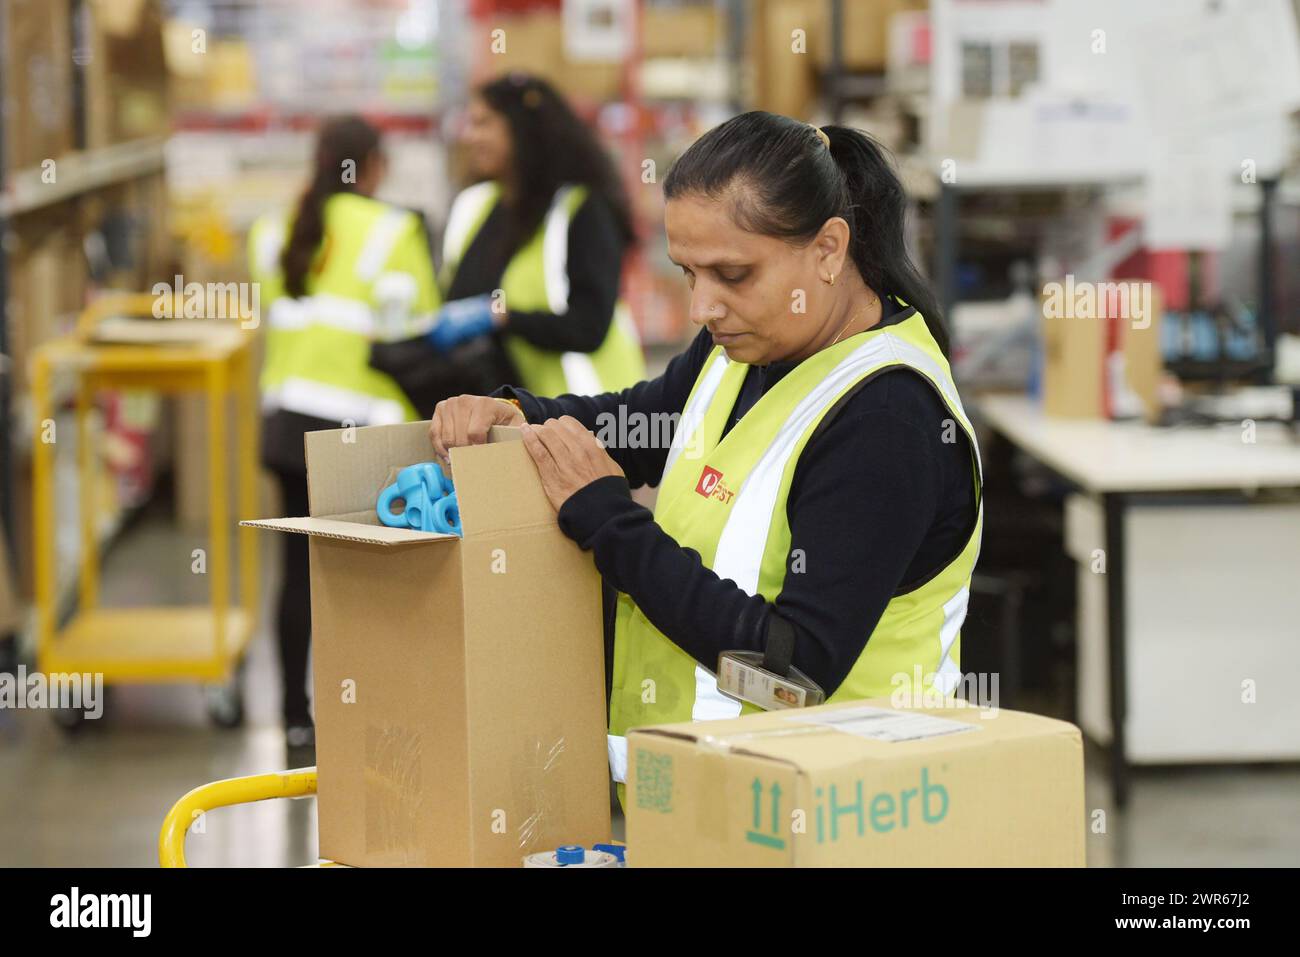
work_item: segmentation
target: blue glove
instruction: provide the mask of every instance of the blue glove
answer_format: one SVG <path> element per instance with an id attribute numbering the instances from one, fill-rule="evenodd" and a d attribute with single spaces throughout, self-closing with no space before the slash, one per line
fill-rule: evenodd
<path id="1" fill-rule="evenodd" d="M 447 353 L 460 344 L 488 334 L 493 329 L 493 319 L 490 295 L 485 295 L 452 301 L 444 304 L 437 314 L 436 322 L 426 335 L 428 339 L 440 352 Z"/>

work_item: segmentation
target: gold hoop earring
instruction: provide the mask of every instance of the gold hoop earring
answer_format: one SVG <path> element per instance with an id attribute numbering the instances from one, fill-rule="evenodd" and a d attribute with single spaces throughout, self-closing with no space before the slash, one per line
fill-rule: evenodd
<path id="1" fill-rule="evenodd" d="M 832 272 L 829 279 L 825 280 L 830 286 L 834 286 L 835 280 L 835 274 Z"/>

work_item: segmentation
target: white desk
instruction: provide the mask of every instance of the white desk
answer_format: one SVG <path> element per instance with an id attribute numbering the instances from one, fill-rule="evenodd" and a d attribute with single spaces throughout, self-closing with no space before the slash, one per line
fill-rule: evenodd
<path id="1" fill-rule="evenodd" d="M 1300 446 L 1285 435 L 1285 428 L 1274 423 L 1258 424 L 1254 444 L 1243 442 L 1241 427 L 1226 426 L 1214 429 L 1197 426 L 1162 429 L 1136 423 L 1047 418 L 1033 401 L 1023 396 L 987 396 L 974 402 L 981 420 L 1030 455 L 1090 493 L 1246 490 L 1300 487 Z"/>
<path id="2" fill-rule="evenodd" d="M 1049 418 L 1026 396 L 988 396 L 971 403 L 977 419 L 1078 488 L 1066 505 L 1066 548 L 1079 563 L 1079 723 L 1092 738 L 1110 746 L 1114 795 L 1121 807 L 1127 798 L 1129 763 L 1300 760 L 1300 590 L 1300 505 L 1272 492 L 1252 499 L 1254 492 L 1300 489 L 1300 446 L 1280 424 L 1258 424 L 1253 443 L 1243 441 L 1240 426 L 1159 429 L 1142 424 Z M 1242 684 L 1253 681 L 1256 700 L 1244 703 Z M 1092 572 L 1098 554 L 1104 563 L 1104 573 Z"/>

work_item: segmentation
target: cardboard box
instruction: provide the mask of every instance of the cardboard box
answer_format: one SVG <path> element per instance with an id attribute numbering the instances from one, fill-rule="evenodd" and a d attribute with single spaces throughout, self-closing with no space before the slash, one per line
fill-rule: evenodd
<path id="1" fill-rule="evenodd" d="M 818 74 L 828 71 L 832 58 L 832 35 L 829 4 L 823 0 L 763 0 L 752 7 L 751 58 L 755 68 L 755 107 L 810 121 L 816 108 Z M 889 23 L 896 13 L 926 8 L 925 0 L 872 0 L 843 3 L 842 55 L 844 69 L 849 72 L 883 72 L 888 60 Z"/>
<path id="2" fill-rule="evenodd" d="M 803 120 L 810 119 L 815 108 L 815 72 L 813 59 L 808 50 L 815 40 L 808 34 L 815 32 L 816 14 L 810 11 L 807 0 L 765 0 L 755 10 L 755 27 L 750 34 L 751 59 L 754 65 L 755 108 L 761 109 Z M 802 29 L 802 52 L 795 49 L 794 33 Z"/>
<path id="3" fill-rule="evenodd" d="M 73 66 L 69 4 L 67 0 L 6 0 L 4 14 L 6 18 L 3 50 L 5 162 L 7 171 L 38 166 L 47 159 L 56 160 L 75 145 L 72 105 Z"/>
<path id="4" fill-rule="evenodd" d="M 971 707 L 896 709 L 883 699 L 753 715 L 731 720 L 676 724 L 633 730 L 629 735 L 627 837 L 629 866 L 1084 866 L 1086 826 L 1081 733 L 1073 724 L 1029 714 Z"/>
<path id="5" fill-rule="evenodd" d="M 713 57 L 720 54 L 724 27 L 718 8 L 710 1 L 681 6 L 642 6 L 641 39 L 643 57 Z"/>
<path id="6" fill-rule="evenodd" d="M 168 89 L 169 77 L 163 43 L 163 17 L 159 0 L 90 0 L 82 8 L 84 18 L 79 25 L 84 46 L 86 106 L 86 145 L 91 148 L 167 134 L 170 124 Z"/>
<path id="7" fill-rule="evenodd" d="M 610 839 L 600 580 L 591 559 L 562 534 L 517 429 L 494 429 L 489 444 L 452 450 L 452 464 L 465 538 L 381 526 L 374 511 L 377 496 L 403 466 L 432 459 L 425 422 L 308 433 L 306 443 L 311 516 L 244 523 L 309 536 L 318 774 L 319 849 L 322 857 L 350 865 L 519 866 L 524 855 L 569 843 L 589 844 Z"/>
<path id="8" fill-rule="evenodd" d="M 1161 300 L 1156 285 L 1136 280 L 1118 280 L 1095 284 L 1074 283 L 1070 276 L 1062 283 L 1047 283 L 1042 301 L 1043 370 L 1042 387 L 1044 412 L 1052 417 L 1097 419 L 1138 417 L 1153 421 L 1160 415 L 1159 385 L 1163 369 L 1160 334 Z M 1140 298 L 1129 304 L 1111 298 L 1109 290 L 1124 287 Z"/>
<path id="9" fill-rule="evenodd" d="M 495 15 L 474 23 L 471 34 L 475 63 L 475 83 L 512 71 L 531 73 L 547 80 L 566 96 L 600 102 L 618 98 L 621 93 L 624 65 L 620 62 L 576 61 L 565 53 L 562 18 L 557 12 L 540 10 L 532 13 Z"/>
<path id="10" fill-rule="evenodd" d="M 846 69 L 853 71 L 880 71 L 886 67 L 888 56 L 889 26 L 892 18 L 897 13 L 928 8 L 926 0 L 872 0 L 868 3 L 843 3 L 843 62 Z M 829 3 L 813 0 L 809 15 L 815 17 L 818 27 L 813 51 L 820 69 L 829 68 L 832 57 L 832 41 Z"/>
<path id="11" fill-rule="evenodd" d="M 29 358 L 37 346 L 71 330 L 84 303 L 88 281 L 88 269 L 77 223 L 76 210 L 72 204 L 59 204 L 34 211 L 13 220 L 10 244 L 10 281 L 8 289 L 8 325 L 13 394 L 22 395 L 29 387 Z"/>

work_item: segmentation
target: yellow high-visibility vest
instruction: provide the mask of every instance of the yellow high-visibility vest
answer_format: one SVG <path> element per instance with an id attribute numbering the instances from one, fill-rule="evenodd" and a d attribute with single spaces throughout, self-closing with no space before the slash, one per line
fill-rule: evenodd
<path id="1" fill-rule="evenodd" d="M 567 393 L 587 395 L 622 390 L 644 379 L 646 371 L 639 338 L 626 305 L 620 299 L 605 339 L 593 353 L 559 352 L 541 349 L 515 335 L 505 336 L 505 347 L 522 379 L 519 384 L 538 396 L 554 396 Z M 557 191 L 548 213 L 532 237 L 512 257 L 501 279 L 506 308 L 527 312 L 551 312 L 561 321 L 568 308 L 567 252 L 569 223 L 589 196 L 586 187 L 565 185 Z M 463 190 L 452 204 L 444 239 L 443 290 L 449 289 L 461 260 L 501 195 L 498 183 L 485 181 Z"/>
<path id="2" fill-rule="evenodd" d="M 337 193 L 326 200 L 324 208 L 324 240 L 318 254 L 319 268 L 307 276 L 306 295 L 295 299 L 286 294 L 279 262 L 290 224 L 283 215 L 267 215 L 256 221 L 249 238 L 250 274 L 260 285 L 260 299 L 266 324 L 265 357 L 260 383 L 264 411 L 283 409 L 334 421 L 361 425 L 390 424 L 419 418 L 402 389 L 390 376 L 368 366 L 371 341 L 398 340 L 424 334 L 431 327 L 440 300 L 426 237 L 418 215 L 357 194 Z"/>
<path id="3" fill-rule="evenodd" d="M 978 503 L 983 479 L 974 431 L 963 409 L 946 360 L 918 312 L 902 321 L 857 334 L 804 360 L 758 400 L 723 438 L 723 431 L 750 367 L 728 360 L 720 347 L 707 358 L 686 404 L 667 459 L 655 510 L 655 522 L 682 547 L 693 549 L 718 576 L 735 582 L 745 591 L 774 603 L 782 589 L 788 569 L 791 537 L 785 504 L 800 455 L 828 411 L 857 384 L 889 368 L 905 367 L 932 386 L 966 436 L 973 452 L 972 478 Z M 960 628 L 966 614 L 971 577 L 978 556 L 982 525 L 982 502 L 974 528 L 959 554 L 926 583 L 890 601 L 845 680 L 827 699 L 832 702 L 888 695 L 898 686 L 890 680 L 901 673 L 910 681 L 918 665 L 928 686 L 948 694 L 960 683 Z M 628 595 L 618 596 L 609 729 L 610 768 L 616 781 L 624 781 L 627 767 L 626 731 L 637 726 L 735 717 L 756 710 L 720 693 L 713 669 L 717 663 L 700 664 L 653 626 Z"/>

